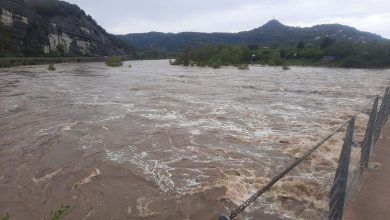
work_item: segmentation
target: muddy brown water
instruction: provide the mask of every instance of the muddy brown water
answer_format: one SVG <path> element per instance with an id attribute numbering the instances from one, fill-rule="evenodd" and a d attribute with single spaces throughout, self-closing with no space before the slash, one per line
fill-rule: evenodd
<path id="1" fill-rule="evenodd" d="M 47 66 L 30 66 L 0 69 L 0 217 L 8 212 L 12 219 L 44 219 L 64 204 L 72 206 L 65 219 L 216 219 L 217 213 L 226 212 L 242 202 L 296 157 L 343 122 L 350 115 L 363 106 L 382 88 L 390 82 L 390 70 L 365 70 L 292 67 L 288 72 L 278 67 L 251 66 L 249 71 L 241 71 L 229 66 L 219 69 L 170 66 L 166 60 L 158 61 L 130 61 L 120 68 L 110 68 L 101 63 L 67 64 L 57 64 L 54 72 L 47 71 Z M 326 210 L 326 192 L 318 193 L 320 188 L 328 189 L 337 161 L 339 140 L 334 140 L 306 161 L 291 174 L 260 199 L 237 219 L 289 219 L 304 218 Z"/>

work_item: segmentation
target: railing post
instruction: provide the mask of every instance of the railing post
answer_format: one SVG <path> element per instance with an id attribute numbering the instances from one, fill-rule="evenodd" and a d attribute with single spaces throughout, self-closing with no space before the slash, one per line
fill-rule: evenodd
<path id="1" fill-rule="evenodd" d="M 388 92 L 387 95 L 387 99 L 388 97 L 387 101 L 387 105 L 385 107 L 385 118 L 383 126 L 387 121 L 390 113 L 390 93 L 389 88 L 388 86 L 386 91 Z"/>
<path id="2" fill-rule="evenodd" d="M 371 149 L 373 142 L 375 129 L 375 125 L 377 116 L 377 112 L 379 97 L 378 95 L 375 99 L 370 117 L 368 122 L 366 131 L 364 137 L 361 148 L 361 164 L 360 162 L 361 167 L 363 167 L 367 168 L 370 155 Z"/>
<path id="3" fill-rule="evenodd" d="M 343 215 L 344 204 L 346 193 L 348 173 L 352 142 L 353 142 L 353 135 L 355 122 L 355 118 L 353 118 L 349 121 L 343 146 L 340 155 L 339 161 L 334 180 L 330 195 L 329 207 L 329 211 L 328 220 L 341 220 Z"/>
<path id="4" fill-rule="evenodd" d="M 383 113 L 382 128 L 386 122 L 388 118 L 389 106 L 390 97 L 389 95 L 390 93 L 389 88 L 388 86 L 385 93 L 386 100 L 385 97 L 383 101 L 384 103 L 383 109 Z"/>
<path id="5" fill-rule="evenodd" d="M 381 131 L 387 117 L 388 108 L 389 98 L 389 87 L 387 87 L 383 98 L 381 104 L 379 111 L 376 118 L 375 130 L 374 139 L 374 145 L 379 138 Z"/>

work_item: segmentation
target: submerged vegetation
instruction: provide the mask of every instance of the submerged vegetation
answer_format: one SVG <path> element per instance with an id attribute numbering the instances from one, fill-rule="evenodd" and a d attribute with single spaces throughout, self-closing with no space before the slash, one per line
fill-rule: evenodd
<path id="1" fill-rule="evenodd" d="M 238 68 L 240 70 L 249 70 L 249 65 L 247 64 L 241 64 L 243 65 L 239 65 Z"/>
<path id="2" fill-rule="evenodd" d="M 48 70 L 51 71 L 55 71 L 56 69 L 54 66 L 54 64 L 49 64 Z"/>
<path id="3" fill-rule="evenodd" d="M 59 209 L 51 211 L 50 216 L 46 219 L 49 220 L 59 220 L 63 219 L 64 215 L 70 210 L 70 205 L 62 205 Z M 1 218 L 0 220 L 11 220 L 11 217 L 9 213 L 6 213 L 6 215 L 2 217 Z"/>
<path id="4" fill-rule="evenodd" d="M 258 64 L 274 66 L 283 66 L 283 69 L 287 70 L 289 65 L 316 66 L 332 66 L 352 68 L 386 68 L 390 67 L 390 42 L 386 41 L 382 42 L 360 42 L 342 41 L 338 42 L 331 38 L 326 38 L 317 44 L 312 44 L 306 45 L 302 42 L 281 47 L 281 46 L 264 47 L 239 45 L 208 45 L 195 48 L 191 47 L 186 47 L 182 52 L 177 55 L 176 60 L 171 63 L 175 65 L 194 66 L 207 66 L 215 68 L 226 65 Z"/>
<path id="5" fill-rule="evenodd" d="M 0 219 L 2 220 L 10 220 L 10 214 L 8 213 L 7 212 L 5 216 Z"/>
<path id="6" fill-rule="evenodd" d="M 107 59 L 105 63 L 107 66 L 112 67 L 116 67 L 123 66 L 123 62 L 121 57 L 117 56 L 113 56 L 108 58 Z"/>
<path id="7" fill-rule="evenodd" d="M 62 205 L 59 209 L 51 212 L 51 216 L 50 216 L 49 220 L 59 220 L 63 218 L 66 213 L 70 210 L 70 206 L 68 205 Z"/>

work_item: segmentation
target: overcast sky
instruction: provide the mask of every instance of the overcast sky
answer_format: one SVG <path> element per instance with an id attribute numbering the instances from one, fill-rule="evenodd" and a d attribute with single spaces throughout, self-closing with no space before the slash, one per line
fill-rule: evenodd
<path id="1" fill-rule="evenodd" d="M 352 26 L 364 31 L 373 32 L 390 39 L 390 0 L 273 0 L 65 0 L 71 3 L 77 4 L 89 14 L 104 28 L 110 33 L 119 34 L 135 33 L 155 31 L 166 32 L 198 31 L 203 32 L 234 32 L 248 30 L 261 26 L 271 19 L 276 19 L 285 24 L 295 26 L 309 26 L 326 23 L 338 23 Z"/>

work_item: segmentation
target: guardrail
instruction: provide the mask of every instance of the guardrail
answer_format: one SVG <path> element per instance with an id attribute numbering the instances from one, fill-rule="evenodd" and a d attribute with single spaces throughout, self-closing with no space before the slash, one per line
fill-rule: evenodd
<path id="1" fill-rule="evenodd" d="M 380 136 L 381 131 L 388 119 L 390 112 L 390 100 L 389 87 L 387 87 L 382 99 L 380 107 L 378 112 L 379 95 L 374 98 L 368 105 L 351 117 L 343 124 L 309 150 L 301 157 L 295 161 L 272 179 L 242 204 L 233 210 L 227 215 L 222 213 L 217 220 L 231 220 L 235 218 L 262 195 L 269 190 L 281 179 L 287 175 L 291 171 L 314 152 L 320 148 L 323 144 L 346 127 L 347 127 L 343 145 L 341 151 L 333 182 L 329 196 L 329 201 L 328 220 L 342 220 L 344 208 L 353 191 L 356 182 L 363 171 L 368 167 L 370 154 Z M 355 124 L 356 117 L 364 111 L 373 101 L 373 105 L 365 131 L 363 140 L 359 143 L 354 140 Z M 352 147 L 358 147 L 360 150 L 351 155 Z M 350 166 L 358 166 L 351 172 L 349 172 Z"/>

